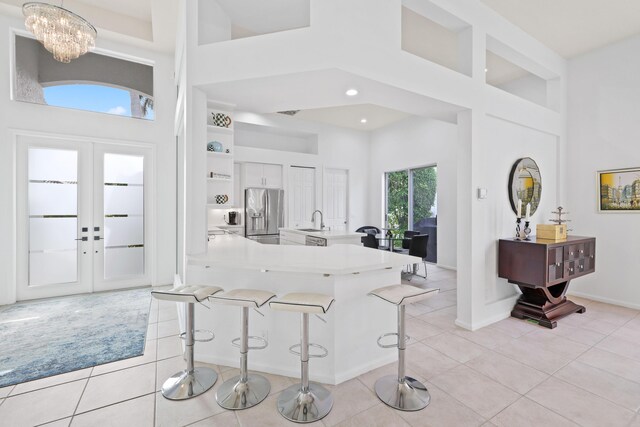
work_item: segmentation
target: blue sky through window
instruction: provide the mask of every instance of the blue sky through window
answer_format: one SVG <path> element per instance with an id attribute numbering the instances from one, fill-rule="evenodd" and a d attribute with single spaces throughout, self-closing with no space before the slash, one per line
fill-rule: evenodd
<path id="1" fill-rule="evenodd" d="M 44 87 L 44 94 L 45 100 L 48 105 L 120 115 L 131 117 L 131 103 L 129 91 L 108 86 L 81 84 L 75 84 L 73 85 L 63 85 Z M 150 111 L 145 118 L 153 120 L 154 116 L 153 111 Z"/>

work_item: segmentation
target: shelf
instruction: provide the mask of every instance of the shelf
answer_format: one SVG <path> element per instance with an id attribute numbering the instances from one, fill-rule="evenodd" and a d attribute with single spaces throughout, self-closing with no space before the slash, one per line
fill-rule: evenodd
<path id="1" fill-rule="evenodd" d="M 209 156 L 216 157 L 226 157 L 231 158 L 232 156 L 232 154 L 231 153 L 219 152 L 207 151 L 207 155 Z"/>
<path id="2" fill-rule="evenodd" d="M 207 180 L 207 181 L 214 182 L 227 182 L 232 183 L 233 181 L 232 179 L 228 178 L 212 178 L 208 177 Z"/>
<path id="3" fill-rule="evenodd" d="M 236 206 L 232 204 L 226 203 L 228 204 L 218 204 L 212 203 L 214 204 L 208 203 L 207 206 L 208 208 L 221 209 L 235 208 Z"/>
<path id="4" fill-rule="evenodd" d="M 232 133 L 233 135 L 233 129 L 229 128 L 212 125 L 207 125 L 207 127 L 208 131 L 215 132 L 217 132 L 231 135 Z"/>

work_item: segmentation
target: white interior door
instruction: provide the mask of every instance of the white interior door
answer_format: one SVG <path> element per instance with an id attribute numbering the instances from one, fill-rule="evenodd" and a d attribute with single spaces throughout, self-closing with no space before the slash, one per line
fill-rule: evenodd
<path id="1" fill-rule="evenodd" d="M 290 176 L 289 219 L 290 226 L 296 228 L 309 228 L 314 227 L 311 216 L 315 209 L 315 168 L 298 167 L 292 166 L 290 169 Z"/>
<path id="2" fill-rule="evenodd" d="M 42 298 L 150 284 L 150 221 L 145 221 L 145 217 L 151 217 L 151 195 L 147 185 L 151 180 L 151 155 L 147 148 L 121 148 L 105 144 L 18 135 L 17 140 L 17 215 L 18 239 L 17 246 L 17 300 Z"/>
<path id="3" fill-rule="evenodd" d="M 325 198 L 325 224 L 333 230 L 347 231 L 348 227 L 348 171 L 343 169 L 325 169 Z"/>

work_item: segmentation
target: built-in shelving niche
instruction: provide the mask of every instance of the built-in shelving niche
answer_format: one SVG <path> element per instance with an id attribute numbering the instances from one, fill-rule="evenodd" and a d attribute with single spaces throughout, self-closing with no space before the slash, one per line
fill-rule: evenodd
<path id="1" fill-rule="evenodd" d="M 558 102 L 559 94 L 559 77 L 493 37 L 487 36 L 486 43 L 486 59 L 485 78 L 487 84 L 534 103 L 557 111 L 560 105 Z"/>
<path id="2" fill-rule="evenodd" d="M 234 183 L 236 179 L 234 171 L 234 151 L 235 125 L 232 112 L 229 108 L 221 108 L 217 103 L 209 102 L 207 110 L 207 140 L 203 142 L 203 149 L 206 150 L 207 162 L 206 178 L 207 186 L 207 207 L 212 208 L 224 208 L 233 207 L 237 203 L 234 196 Z M 215 142 L 219 143 L 223 151 L 208 151 L 208 144 Z M 230 118 L 227 123 L 217 123 L 213 117 L 217 114 Z"/>
<path id="3" fill-rule="evenodd" d="M 402 50 L 442 66 L 469 76 L 472 76 L 471 61 L 471 25 L 437 7 L 433 3 L 422 0 L 402 0 L 401 45 Z"/>
<path id="4" fill-rule="evenodd" d="M 310 26 L 310 0 L 250 1 L 252 2 L 233 0 L 198 0 L 198 45 L 204 45 L 219 42 L 305 28 Z"/>

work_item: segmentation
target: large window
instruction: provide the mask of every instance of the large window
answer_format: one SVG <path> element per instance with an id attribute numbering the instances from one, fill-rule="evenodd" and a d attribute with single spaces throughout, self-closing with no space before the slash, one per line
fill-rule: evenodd
<path id="1" fill-rule="evenodd" d="M 27 37 L 15 36 L 15 66 L 14 99 L 20 101 L 151 120 L 154 120 L 153 66 L 99 54 L 89 53 L 78 58 L 67 64 L 56 61 L 37 41 Z"/>
<path id="2" fill-rule="evenodd" d="M 430 235 L 427 260 L 431 262 L 437 262 L 437 166 L 419 168 L 389 172 L 385 174 L 386 192 L 386 215 L 385 222 L 386 226 L 394 235 L 401 236 L 408 230 Z"/>

